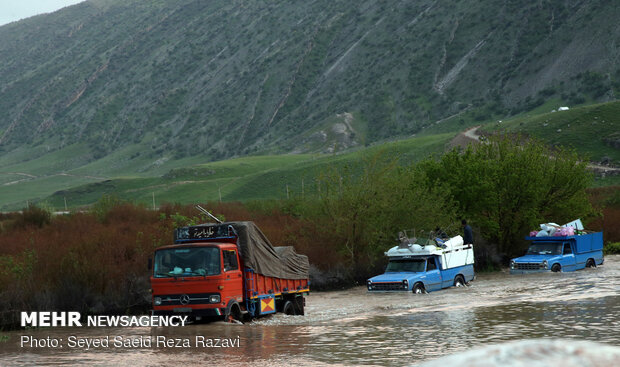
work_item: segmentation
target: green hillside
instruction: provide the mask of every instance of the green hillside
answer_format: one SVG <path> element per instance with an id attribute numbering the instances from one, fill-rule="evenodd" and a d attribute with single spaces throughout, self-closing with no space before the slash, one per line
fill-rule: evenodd
<path id="1" fill-rule="evenodd" d="M 554 112 L 550 110 L 542 114 L 531 116 L 523 116 L 508 120 L 487 125 L 482 130 L 493 133 L 498 131 L 523 134 L 535 137 L 542 140 L 551 146 L 563 146 L 573 148 L 584 157 L 591 161 L 609 163 L 620 167 L 620 101 L 607 103 L 575 108 L 564 111 L 557 111 L 558 106 L 552 107 Z"/>
<path id="2" fill-rule="evenodd" d="M 328 152 L 416 133 L 433 122 L 466 111 L 474 111 L 478 122 L 533 109 L 549 98 L 557 98 L 570 105 L 616 98 L 620 79 L 617 46 L 620 35 L 617 6 L 611 1 L 469 1 L 450 3 L 433 0 L 408 1 L 316 1 L 292 2 L 182 0 L 178 1 L 90 0 L 48 15 L 34 17 L 0 27 L 0 146 L 0 155 L 29 150 L 29 160 L 82 143 L 84 150 L 60 168 L 80 168 L 84 162 L 95 162 L 119 151 L 135 151 L 126 158 L 135 168 L 146 162 L 199 156 L 206 161 L 251 154 L 298 152 Z"/>
<path id="3" fill-rule="evenodd" d="M 163 202 L 192 203 L 220 200 L 220 195 L 223 201 L 240 201 L 262 199 L 278 199 L 287 197 L 287 188 L 289 196 L 314 195 L 318 194 L 317 179 L 331 169 L 342 169 L 346 166 L 354 170 L 360 169 L 365 159 L 378 155 L 384 159 L 399 158 L 405 164 L 442 152 L 454 133 L 443 134 L 388 143 L 345 154 L 332 155 L 320 154 L 264 156 L 253 156 L 197 165 L 171 170 L 163 176 L 152 178 L 122 178 L 87 184 L 56 192 L 44 200 L 46 204 L 59 210 L 63 208 L 65 199 L 70 207 L 94 204 L 104 194 L 113 195 L 123 199 L 151 205 L 154 195 L 157 206 Z M 5 205 L 5 209 L 14 208 L 24 202 Z"/>
<path id="4" fill-rule="evenodd" d="M 426 129 L 417 137 L 375 144 L 366 148 L 359 148 L 347 153 L 331 154 L 293 154 L 243 157 L 201 164 L 197 157 L 165 161 L 158 163 L 126 159 L 132 152 L 117 152 L 101 160 L 61 174 L 53 174 L 55 165 L 63 164 L 83 148 L 79 145 L 66 148 L 63 155 L 57 152 L 36 160 L 28 160 L 9 166 L 10 170 L 0 171 L 0 210 L 15 210 L 24 207 L 28 201 L 41 202 L 58 210 L 64 209 L 65 201 L 70 208 L 91 205 L 105 195 L 114 195 L 120 198 L 151 205 L 155 195 L 156 205 L 166 202 L 190 203 L 219 200 L 230 201 L 286 198 L 288 189 L 289 196 L 314 195 L 318 193 L 317 178 L 332 169 L 348 169 L 359 170 L 364 160 L 380 152 L 383 158 L 398 157 L 403 165 L 414 162 L 427 156 L 440 153 L 450 147 L 449 141 L 457 134 L 477 122 L 468 112 L 456 118 L 448 119 Z M 580 155 L 595 161 L 603 160 L 617 166 L 620 161 L 618 138 L 620 130 L 620 102 L 611 102 L 562 111 L 527 114 L 511 119 L 486 123 L 478 130 L 484 134 L 501 132 L 518 133 L 538 138 L 553 146 L 565 146 L 575 148 Z M 620 175 L 597 178 L 593 186 L 619 185 Z M 89 175 L 94 172 L 105 173 L 105 177 Z M 556 102 L 549 102 L 549 108 L 557 109 Z"/>

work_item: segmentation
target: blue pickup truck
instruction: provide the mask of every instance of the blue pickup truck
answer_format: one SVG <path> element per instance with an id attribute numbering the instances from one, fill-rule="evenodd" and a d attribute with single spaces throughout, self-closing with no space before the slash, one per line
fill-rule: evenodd
<path id="1" fill-rule="evenodd" d="M 602 232 L 598 232 L 588 234 L 564 236 L 526 237 L 526 240 L 533 241 L 525 255 L 511 260 L 510 265 L 510 270 L 511 274 L 521 274 L 550 271 L 554 272 L 567 271 L 573 271 L 603 264 L 603 236 Z"/>
<path id="2" fill-rule="evenodd" d="M 414 293 L 424 293 L 453 286 L 462 286 L 474 279 L 474 264 L 473 244 L 464 244 L 461 235 L 435 245 L 429 244 L 424 246 L 419 244 L 405 243 L 392 248 L 385 253 L 389 258 L 389 262 L 386 268 L 385 273 L 368 279 L 367 284 L 368 292 L 412 291 Z"/>

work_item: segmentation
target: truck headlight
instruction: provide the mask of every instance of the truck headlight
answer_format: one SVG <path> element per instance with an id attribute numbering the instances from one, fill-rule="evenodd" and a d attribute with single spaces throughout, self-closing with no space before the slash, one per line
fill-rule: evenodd
<path id="1" fill-rule="evenodd" d="M 209 296 L 209 302 L 212 303 L 219 303 L 221 298 L 220 299 L 220 295 L 213 295 Z"/>
<path id="2" fill-rule="evenodd" d="M 372 290 L 372 283 L 369 279 L 367 282 L 367 286 L 368 290 Z"/>
<path id="3" fill-rule="evenodd" d="M 159 297 L 154 297 L 153 301 L 154 303 L 154 305 L 161 305 L 162 301 L 163 300 Z"/>
<path id="4" fill-rule="evenodd" d="M 547 260 L 544 260 L 541 265 L 542 268 L 544 269 L 548 269 L 548 264 Z"/>
<path id="5" fill-rule="evenodd" d="M 514 261 L 512 260 L 511 259 L 510 266 L 511 269 L 515 269 L 516 265 Z"/>
<path id="6" fill-rule="evenodd" d="M 403 280 L 403 289 L 408 289 L 408 280 Z"/>

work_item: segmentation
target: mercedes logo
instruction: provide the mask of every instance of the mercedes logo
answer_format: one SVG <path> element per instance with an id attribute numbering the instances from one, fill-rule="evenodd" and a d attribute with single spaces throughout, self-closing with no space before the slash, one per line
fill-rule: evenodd
<path id="1" fill-rule="evenodd" d="M 180 296 L 180 303 L 184 305 L 188 304 L 190 301 L 190 297 L 188 295 L 184 294 Z"/>

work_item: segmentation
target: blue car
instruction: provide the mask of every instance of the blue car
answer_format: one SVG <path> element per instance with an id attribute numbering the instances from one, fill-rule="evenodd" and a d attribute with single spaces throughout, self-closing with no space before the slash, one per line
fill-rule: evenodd
<path id="1" fill-rule="evenodd" d="M 453 286 L 462 286 L 474 279 L 474 270 L 473 265 L 474 261 L 473 248 L 472 244 L 464 245 L 461 236 L 456 236 L 445 242 L 442 247 L 431 245 L 422 246 L 417 244 L 408 244 L 397 246 L 385 253 L 389 258 L 389 262 L 386 268 L 385 273 L 368 279 L 367 284 L 368 291 L 372 292 L 409 291 L 416 293 L 423 293 Z"/>
<path id="2" fill-rule="evenodd" d="M 603 237 L 602 232 L 588 234 L 565 236 L 526 237 L 526 240 L 533 241 L 525 255 L 511 260 L 510 265 L 510 270 L 511 274 L 523 274 L 537 272 L 548 272 L 573 271 L 603 264 L 604 260 L 603 253 Z"/>

